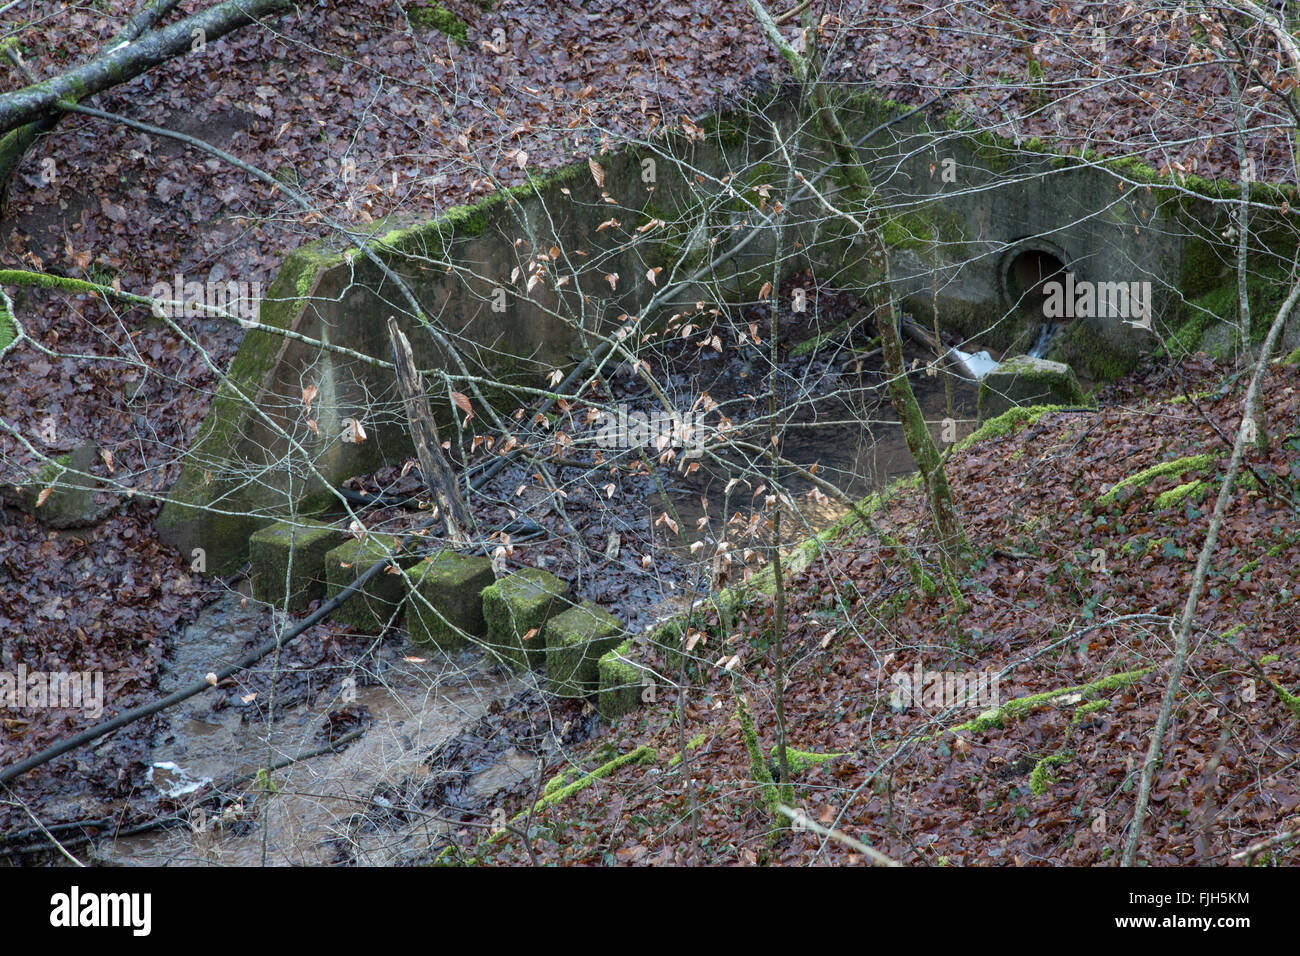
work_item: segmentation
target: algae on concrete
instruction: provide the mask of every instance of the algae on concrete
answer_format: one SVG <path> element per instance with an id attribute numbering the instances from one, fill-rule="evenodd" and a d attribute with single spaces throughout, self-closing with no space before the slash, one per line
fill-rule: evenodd
<path id="1" fill-rule="evenodd" d="M 458 650 L 471 643 L 470 638 L 482 636 L 486 629 L 481 593 L 495 581 L 490 559 L 444 550 L 424 560 L 409 573 L 406 619 L 409 636 L 417 643 L 430 643 L 447 652 Z"/>
<path id="2" fill-rule="evenodd" d="M 325 595 L 325 564 L 327 552 L 340 544 L 344 532 L 322 522 L 302 519 L 295 522 L 277 521 L 255 532 L 249 539 L 252 590 L 254 599 L 297 613 L 303 611 L 313 601 Z"/>
<path id="3" fill-rule="evenodd" d="M 540 569 L 526 568 L 511 573 L 482 590 L 482 606 L 487 628 L 486 643 L 490 651 L 519 671 L 526 670 L 542 663 L 546 650 L 542 629 L 548 619 L 564 610 L 568 605 L 569 585 L 553 575 Z"/>
<path id="4" fill-rule="evenodd" d="M 625 628 L 620 620 L 591 602 L 586 601 L 550 619 L 545 626 L 547 683 L 553 692 L 562 697 L 579 697 L 599 688 L 599 659 L 623 641 Z"/>

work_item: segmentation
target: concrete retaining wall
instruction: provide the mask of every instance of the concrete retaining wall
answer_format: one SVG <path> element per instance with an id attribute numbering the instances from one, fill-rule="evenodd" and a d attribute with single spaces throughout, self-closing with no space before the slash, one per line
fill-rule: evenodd
<path id="1" fill-rule="evenodd" d="M 506 385 L 541 386 L 551 369 L 568 367 L 596 341 L 590 333 L 618 328 L 621 315 L 639 316 L 649 325 L 699 301 L 753 299 L 772 274 L 773 234 L 747 202 L 772 208 L 761 189 L 787 196 L 773 125 L 787 145 L 801 123 L 794 104 L 778 96 L 642 147 L 598 157 L 604 183 L 598 186 L 586 160 L 427 223 L 377 231 L 371 247 L 410 287 L 431 323 L 453 342 L 467 375 Z M 953 130 L 939 120 L 913 116 L 879 131 L 864 147 L 882 203 L 891 211 L 886 231 L 894 283 L 906 310 L 925 317 L 937 301 L 940 323 L 997 350 L 1025 351 L 1038 321 L 1016 306 L 1016 261 L 1046 255 L 1087 281 L 1152 281 L 1156 327 L 1172 323 L 1191 253 L 1213 267 L 1211 217 L 1173 189 L 1131 186 L 1151 172 L 1129 164 L 1110 171 Z M 247 559 L 247 537 L 270 519 L 327 510 L 334 500 L 327 486 L 411 454 L 389 369 L 265 331 L 249 331 L 156 526 L 160 535 L 186 553 L 203 548 L 209 573 L 226 574 Z M 315 244 L 290 255 L 261 306 L 260 322 L 384 361 L 390 359 L 386 320 L 397 315 L 423 369 L 463 371 L 412 316 L 396 284 L 360 252 Z M 862 238 L 810 196 L 789 204 L 783 273 L 811 264 L 820 281 L 851 286 L 863 279 Z M 1100 376 L 1126 371 L 1154 338 L 1122 321 L 1082 318 L 1071 323 L 1054 354 Z M 719 267 L 709 283 L 682 287 L 652 315 L 640 315 L 650 297 L 757 230 L 761 232 L 737 259 Z M 850 133 L 859 138 L 900 114 L 896 106 L 862 96 L 847 105 Z M 522 403 L 506 389 L 457 381 L 454 388 L 507 410 Z M 428 377 L 444 436 L 457 442 L 444 382 Z M 825 164 L 807 138 L 793 155 L 807 177 Z M 529 268 L 554 248 L 550 279 L 527 290 Z M 346 419 L 360 419 L 368 437 L 361 443 L 343 441 Z M 307 385 L 318 391 L 309 411 L 301 398 Z M 645 274 L 661 267 L 653 284 Z"/>

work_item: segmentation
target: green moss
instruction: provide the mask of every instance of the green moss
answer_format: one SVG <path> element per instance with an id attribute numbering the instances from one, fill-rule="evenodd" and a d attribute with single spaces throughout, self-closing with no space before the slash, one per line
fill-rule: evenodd
<path id="1" fill-rule="evenodd" d="M 0 495 L 35 517 L 44 525 L 55 528 L 81 527 L 95 523 L 112 505 L 96 505 L 94 497 L 98 482 L 75 473 L 87 473 L 98 459 L 97 445 L 85 444 L 70 452 L 51 457 L 19 488 L 0 485 Z M 41 501 L 41 495 L 48 490 L 49 494 Z"/>
<path id="2" fill-rule="evenodd" d="M 633 763 L 648 764 L 653 763 L 657 758 L 657 752 L 651 747 L 643 745 L 606 763 L 571 783 L 553 790 L 533 806 L 534 813 L 560 802 L 579 792 L 598 780 L 606 778 L 623 767 Z"/>
<path id="3" fill-rule="evenodd" d="M 862 515 L 870 518 L 898 493 L 921 486 L 920 474 L 915 472 L 894 481 L 883 491 L 858 500 L 853 508 L 816 534 L 791 547 L 784 557 L 783 566 L 787 574 L 796 574 L 805 569 L 837 542 L 862 530 Z M 726 588 L 709 596 L 709 600 L 720 613 L 725 609 L 734 610 L 744 606 L 753 593 L 771 594 L 774 589 L 772 568 L 769 564 L 744 583 Z M 676 666 L 676 655 L 679 651 L 683 617 L 680 613 L 661 623 L 649 636 L 651 644 L 663 652 L 672 666 Z"/>
<path id="4" fill-rule="evenodd" d="M 411 7 L 407 12 L 410 22 L 418 29 L 435 29 L 449 36 L 458 44 L 463 46 L 467 40 L 467 25 L 441 4 L 430 6 Z"/>
<path id="5" fill-rule="evenodd" d="M 787 745 L 786 752 L 789 769 L 792 776 L 800 775 L 812 767 L 826 763 L 838 757 L 845 756 L 844 752 L 828 753 L 817 753 L 798 750 Z M 773 760 L 777 760 L 778 748 L 774 745 L 771 749 L 771 756 Z"/>
<path id="6" fill-rule="evenodd" d="M 1108 707 L 1110 702 L 1109 699 L 1100 699 L 1081 704 L 1076 710 L 1072 720 L 1072 724 L 1081 724 L 1084 718 L 1091 714 L 1096 713 Z"/>
<path id="7" fill-rule="evenodd" d="M 1161 509 L 1171 507 L 1178 504 L 1190 495 L 1197 497 L 1207 485 L 1203 480 L 1197 479 L 1190 482 L 1177 486 L 1157 496 L 1155 503 L 1156 508 Z"/>
<path id="8" fill-rule="evenodd" d="M 1235 273 L 1225 265 L 1221 273 L 1211 273 L 1217 282 L 1194 297 L 1189 297 L 1180 305 L 1177 329 L 1169 341 L 1170 353 L 1176 358 L 1201 350 L 1206 332 L 1220 324 L 1226 324 L 1230 331 L 1228 348 L 1240 347 L 1240 336 L 1238 329 L 1240 312 L 1239 297 Z M 1247 294 L 1251 315 L 1250 338 L 1255 343 L 1262 341 L 1289 288 L 1287 273 L 1282 268 L 1252 260 L 1247 275 Z"/>
<path id="9" fill-rule="evenodd" d="M 980 381 L 977 399 L 978 414 L 981 419 L 996 417 L 1009 407 L 1055 405 L 1065 407 L 1079 407 L 1086 401 L 1085 396 L 1072 369 L 1067 365 L 1053 367 L 1026 355 L 1018 355 L 1004 361 Z"/>
<path id="10" fill-rule="evenodd" d="M 1188 395 L 1178 394 L 1164 400 L 1166 404 L 1183 404 L 1188 402 L 1188 397 L 1196 401 L 1201 401 L 1215 394 L 1216 389 L 1207 389 L 1188 393 Z"/>
<path id="11" fill-rule="evenodd" d="M 599 690 L 598 695 L 598 710 L 603 719 L 611 721 L 636 709 L 641 702 L 645 672 L 630 661 L 632 648 L 630 640 L 602 656 L 598 663 Z"/>
<path id="12" fill-rule="evenodd" d="M 867 90 L 857 90 L 846 95 L 840 108 L 841 112 L 856 114 L 857 122 L 865 132 L 897 118 L 909 111 L 910 107 L 898 101 L 880 96 Z"/>
<path id="13" fill-rule="evenodd" d="M 758 742 L 757 734 L 749 706 L 744 697 L 736 692 L 737 714 L 741 727 L 742 736 L 749 759 L 749 766 L 751 782 L 756 785 L 761 798 L 761 802 L 774 819 L 779 819 L 777 808 L 780 801 L 780 796 Z"/>
<path id="14" fill-rule="evenodd" d="M 17 334 L 17 328 L 12 315 L 0 302 L 0 355 L 15 341 Z"/>
<path id="15" fill-rule="evenodd" d="M 601 779 L 607 778 L 620 769 L 631 764 L 649 765 L 657 760 L 657 752 L 652 748 L 644 745 L 613 759 L 570 783 L 562 784 L 557 782 L 566 774 L 573 772 L 568 770 L 552 779 L 543 792 L 543 797 L 536 802 L 530 810 L 534 815 L 544 809 L 555 805 L 565 800 Z M 489 837 L 487 844 L 495 843 L 506 836 L 506 831 L 500 830 Z M 518 822 L 528 816 L 528 811 L 524 811 L 511 818 L 511 823 Z"/>
<path id="16" fill-rule="evenodd" d="M 1128 687 L 1156 669 L 1154 665 L 1142 669 L 1111 675 L 1089 684 L 1062 688 L 1011 700 L 1004 705 L 986 712 L 971 720 L 931 735 L 931 739 L 950 733 L 969 731 L 979 733 L 1002 726 L 1006 719 L 1018 719 L 1062 696 L 1076 694 L 1085 699 Z"/>
<path id="17" fill-rule="evenodd" d="M 1265 678 L 1266 682 L 1293 716 L 1300 718 L 1300 697 L 1298 697 L 1276 682 L 1269 678 Z"/>
<path id="18" fill-rule="evenodd" d="M 1232 277 L 1233 252 L 1200 236 L 1188 240 L 1183 253 L 1183 260 L 1180 274 L 1179 291 L 1185 299 L 1195 299 L 1209 292 Z"/>
<path id="19" fill-rule="evenodd" d="M 1074 751 L 1067 751 L 1042 758 L 1035 766 L 1030 777 L 1030 790 L 1035 795 L 1043 795 L 1054 780 L 1050 774 L 1050 768 L 1061 765 L 1072 759 L 1074 755 Z"/>
<path id="20" fill-rule="evenodd" d="M 552 795 L 578 778 L 583 774 L 579 767 L 566 767 L 544 784 L 542 795 L 546 797 Z"/>
<path id="21" fill-rule="evenodd" d="M 510 206 L 589 174 L 586 161 L 580 161 L 543 173 L 529 173 L 527 183 L 494 192 L 473 204 L 451 207 L 435 220 L 399 225 L 404 217 L 400 215 L 387 217 L 372 224 L 370 244 L 387 253 L 439 261 L 447 258 L 454 244 L 461 240 L 483 236 L 494 221 L 504 216 Z M 361 256 L 361 250 L 355 247 L 342 255 L 334 257 L 336 261 Z"/>
<path id="22" fill-rule="evenodd" d="M 1113 503 L 1119 492 L 1126 488 L 1140 488 L 1157 478 L 1167 475 L 1179 475 L 1187 471 L 1199 470 L 1207 467 L 1217 460 L 1217 456 L 1211 453 L 1189 456 L 1156 464 L 1124 479 L 1114 485 L 1098 499 L 1098 505 L 1107 506 Z"/>
<path id="23" fill-rule="evenodd" d="M 1009 437 L 1022 424 L 1031 425 L 1047 414 L 1058 411 L 1064 406 L 1054 405 L 1040 405 L 1038 406 L 1020 406 L 1012 407 L 1002 414 L 987 421 L 971 434 L 957 444 L 956 450 L 963 451 L 975 444 L 992 439 Z"/>
<path id="24" fill-rule="evenodd" d="M 93 283 L 73 278 L 23 270 L 0 269 L 0 286 L 12 286 L 35 287 L 56 290 L 71 293 L 77 293 L 104 296 L 104 291 Z M 124 300 L 142 303 L 148 302 L 141 297 L 123 293 L 118 297 Z"/>
<path id="25" fill-rule="evenodd" d="M 1282 364 L 1290 366 L 1300 366 L 1300 347 L 1299 347 L 1282 359 Z"/>
<path id="26" fill-rule="evenodd" d="M 686 743 L 686 751 L 692 751 L 704 745 L 706 738 L 706 732 L 702 732 Z M 668 768 L 673 768 L 680 764 L 683 758 L 681 753 L 676 753 L 669 759 Z"/>
<path id="27" fill-rule="evenodd" d="M 1108 171 L 1129 180 L 1149 184 L 1158 182 L 1161 178 L 1156 168 L 1138 157 L 1130 156 L 1105 161 L 1103 165 Z"/>

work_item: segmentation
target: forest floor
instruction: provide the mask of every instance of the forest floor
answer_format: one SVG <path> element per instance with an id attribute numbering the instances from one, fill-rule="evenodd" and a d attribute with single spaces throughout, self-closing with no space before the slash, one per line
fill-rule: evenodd
<path id="1" fill-rule="evenodd" d="M 383 217 L 426 218 L 558 165 L 773 86 L 786 72 L 737 4 L 716 0 L 629 5 L 606 0 L 535 3 L 501 0 L 488 12 L 468 0 L 446 2 L 469 26 L 463 47 L 435 30 L 416 29 L 397 5 L 383 0 L 301 5 L 274 30 L 244 30 L 97 98 L 100 108 L 205 138 L 252 164 L 292 180 L 358 229 L 376 228 Z M 57 533 L 8 508 L 0 525 L 0 668 L 102 670 L 106 675 L 106 717 L 154 697 L 171 636 L 227 587 L 192 574 L 187 560 L 154 540 L 151 521 L 208 406 L 217 380 L 207 363 L 227 364 L 243 336 L 238 324 L 182 319 L 197 349 L 136 310 L 114 310 L 95 300 L 38 293 L 15 303 L 28 329 L 57 359 L 22 344 L 0 362 L 0 418 L 52 455 L 93 440 L 107 453 L 94 472 L 136 490 L 92 528 Z M 1205 34 L 1118 3 L 1082 13 L 1021 0 L 988 13 L 916 3 L 850 5 L 824 29 L 844 42 L 829 75 L 914 105 L 959 88 L 942 106 L 1014 139 L 1044 136 L 1063 149 L 1088 145 L 1108 155 L 1139 155 L 1157 167 L 1217 176 L 1237 168 L 1231 112 L 1205 112 L 1205 102 L 1229 103 Z M 68 117 L 32 151 L 15 180 L 2 263 L 110 283 L 140 295 L 177 274 L 270 283 L 285 253 L 326 231 L 287 208 L 282 198 L 202 153 L 83 117 Z M 144 723 L 22 780 L 15 792 L 27 801 L 49 796 L 52 819 L 69 819 L 92 809 L 74 791 L 88 787 L 98 801 L 123 799 L 138 790 L 150 724 Z M 19 27 L 26 5 L 0 16 L 4 32 L 18 35 L 35 73 L 46 77 L 91 54 L 137 4 L 113 0 L 87 8 L 63 6 L 46 21 Z M 46 714 L 35 720 L 6 719 L 0 730 L 0 763 L 7 763 L 86 726 L 84 714 Z M 1279 133 L 1284 117 L 1263 110 L 1248 140 L 1261 179 L 1279 178 L 1291 160 Z M 293 651 L 307 665 L 345 658 L 349 647 L 325 624 Z M 0 479 L 21 473 L 31 458 L 8 434 L 0 435 Z M 25 810 L 3 806 L 0 830 L 27 824 Z M 1183 71 L 1177 92 L 1165 87 L 1162 70 L 1173 64 Z M 1110 39 L 1103 56 L 1092 48 L 1099 16 Z M 952 62 L 953 36 L 978 37 Z M 1261 49 L 1264 79 L 1277 77 L 1270 51 Z M 8 87 L 26 82 L 6 63 Z M 356 162 L 357 177 L 342 175 L 344 159 Z M 42 439 L 51 419 L 56 439 Z"/>
<path id="2" fill-rule="evenodd" d="M 1116 861 L 1172 653 L 1171 621 L 1181 613 L 1237 422 L 1241 400 L 1203 363 L 1164 372 L 1163 399 L 1114 387 L 1098 412 L 1034 415 L 953 455 L 947 468 L 967 532 L 982 555 L 960 586 L 968 608 L 918 596 L 903 570 L 871 536 L 844 538 L 788 582 L 785 711 L 789 747 L 838 757 L 804 767 L 794 777 L 794 802 L 813 822 L 848 834 L 904 864 L 1091 865 Z M 1251 454 L 1226 517 L 1194 626 L 1189 667 L 1154 786 L 1142 858 L 1153 864 L 1225 864 L 1248 845 L 1296 827 L 1299 803 L 1300 719 L 1242 658 L 1248 655 L 1285 691 L 1300 691 L 1300 523 L 1300 383 L 1295 366 L 1277 364 L 1265 380 L 1263 402 L 1274 430 L 1267 454 Z M 658 759 L 634 762 L 534 814 L 526 827 L 533 857 L 542 863 L 869 864 L 868 858 L 816 833 L 773 825 L 747 751 L 734 695 L 746 695 L 764 756 L 776 745 L 771 598 L 754 594 L 727 632 L 714 611 L 697 613 L 687 691 L 660 682 L 654 702 L 619 720 L 607 735 L 571 750 L 549 769 L 568 783 L 619 755 L 651 747 Z M 890 706 L 896 674 L 925 670 L 997 675 L 997 703 L 1049 695 L 998 721 L 966 726 L 987 707 L 938 706 L 929 696 L 903 707 Z M 517 836 L 483 843 L 480 830 L 465 829 L 459 858 L 496 863 L 529 861 Z M 906 541 L 918 530 L 921 503 L 915 490 L 898 494 L 878 518 Z M 1214 461 L 1122 490 L 1104 505 L 1106 491 L 1151 465 L 1205 453 Z M 1261 856 L 1264 861 L 1300 863 L 1294 839 Z M 1196 479 L 1205 482 L 1175 503 L 1160 496 Z M 648 656 L 657 673 L 675 679 L 675 667 Z M 510 814 L 526 810 L 530 801 L 517 796 Z"/>

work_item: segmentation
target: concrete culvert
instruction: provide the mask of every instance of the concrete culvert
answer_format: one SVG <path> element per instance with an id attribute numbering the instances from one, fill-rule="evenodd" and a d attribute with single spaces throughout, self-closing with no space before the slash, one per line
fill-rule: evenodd
<path id="1" fill-rule="evenodd" d="M 1003 271 L 1003 289 L 1006 309 L 1018 309 L 1041 318 L 1044 314 L 1043 305 L 1046 297 L 1043 288 L 1046 283 L 1054 279 L 1063 281 L 1065 266 L 1061 256 L 1053 251 L 1038 246 L 1013 251 L 1007 257 Z"/>

